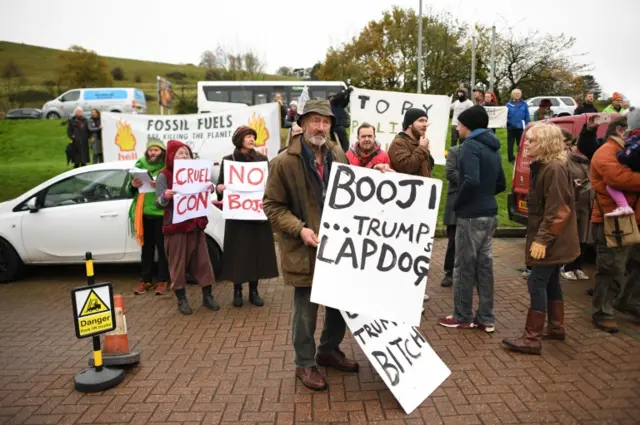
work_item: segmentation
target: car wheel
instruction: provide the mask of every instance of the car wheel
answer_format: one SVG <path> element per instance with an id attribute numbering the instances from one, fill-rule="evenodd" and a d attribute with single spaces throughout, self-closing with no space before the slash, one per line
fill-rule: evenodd
<path id="1" fill-rule="evenodd" d="M 20 257 L 12 246 L 5 239 L 0 239 L 0 283 L 8 283 L 16 280 L 20 278 L 22 274 L 24 265 Z"/>
<path id="2" fill-rule="evenodd" d="M 117 110 L 113 110 L 109 112 L 116 113 L 121 113 L 121 111 Z"/>
<path id="3" fill-rule="evenodd" d="M 220 248 L 216 242 L 211 238 L 207 236 L 206 243 L 207 241 L 207 246 L 209 253 L 210 260 L 216 279 L 220 276 L 222 269 L 222 252 Z"/>
<path id="4" fill-rule="evenodd" d="M 49 112 L 46 116 L 47 119 L 52 120 L 59 119 L 61 118 L 59 114 L 55 112 Z"/>

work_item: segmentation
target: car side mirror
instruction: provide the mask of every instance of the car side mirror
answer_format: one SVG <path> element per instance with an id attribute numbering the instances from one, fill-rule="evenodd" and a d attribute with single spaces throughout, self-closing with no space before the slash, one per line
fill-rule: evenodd
<path id="1" fill-rule="evenodd" d="M 39 211 L 39 209 L 36 203 L 36 197 L 33 197 L 28 201 L 26 205 L 30 212 L 31 213 L 35 213 Z"/>

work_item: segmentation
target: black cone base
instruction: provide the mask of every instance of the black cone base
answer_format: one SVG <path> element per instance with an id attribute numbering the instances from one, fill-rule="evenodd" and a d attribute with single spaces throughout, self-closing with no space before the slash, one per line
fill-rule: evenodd
<path id="1" fill-rule="evenodd" d="M 83 370 L 76 374 L 75 379 L 75 389 L 80 392 L 86 393 L 99 392 L 105 391 L 114 387 L 121 383 L 125 377 L 125 371 L 121 369 L 111 369 L 103 367 L 101 371 L 97 371 L 93 368 L 88 368 Z"/>
<path id="2" fill-rule="evenodd" d="M 140 363 L 140 352 L 131 352 L 126 354 L 111 355 L 103 354 L 103 362 L 104 366 L 131 366 Z M 88 360 L 89 366 L 94 367 L 94 360 L 92 355 Z"/>

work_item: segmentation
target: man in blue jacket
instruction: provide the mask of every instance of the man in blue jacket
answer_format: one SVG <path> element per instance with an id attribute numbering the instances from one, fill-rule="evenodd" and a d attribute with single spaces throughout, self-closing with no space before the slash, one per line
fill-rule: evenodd
<path id="1" fill-rule="evenodd" d="M 514 148 L 514 143 L 518 151 L 524 128 L 530 121 L 530 116 L 528 106 L 526 102 L 522 100 L 522 92 L 517 88 L 512 91 L 512 100 L 506 104 L 508 110 L 507 125 L 507 138 L 508 158 L 509 162 L 514 163 L 515 161 Z"/>
<path id="2" fill-rule="evenodd" d="M 492 240 L 497 224 L 498 204 L 494 196 L 506 190 L 506 180 L 502 164 L 499 141 L 492 131 L 488 128 L 489 118 L 484 106 L 476 105 L 461 113 L 458 118 L 458 131 L 461 138 L 466 140 L 460 149 L 459 160 L 458 192 L 454 207 L 456 217 L 455 256 L 453 277 L 454 287 L 454 314 L 438 320 L 440 325 L 453 328 L 478 328 L 488 332 L 495 331 L 495 319 L 493 315 L 493 273 Z M 479 305 L 474 319 L 472 310 L 473 292 L 477 284 L 479 295 Z"/>

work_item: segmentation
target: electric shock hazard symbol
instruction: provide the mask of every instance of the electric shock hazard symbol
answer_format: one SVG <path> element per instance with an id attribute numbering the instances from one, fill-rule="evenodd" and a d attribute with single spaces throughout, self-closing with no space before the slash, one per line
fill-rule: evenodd
<path id="1" fill-rule="evenodd" d="M 115 329 L 115 315 L 113 309 L 113 294 L 111 284 L 107 283 L 77 288 L 72 290 L 72 301 L 74 313 L 74 322 L 77 338 L 83 338 L 109 332 Z"/>

